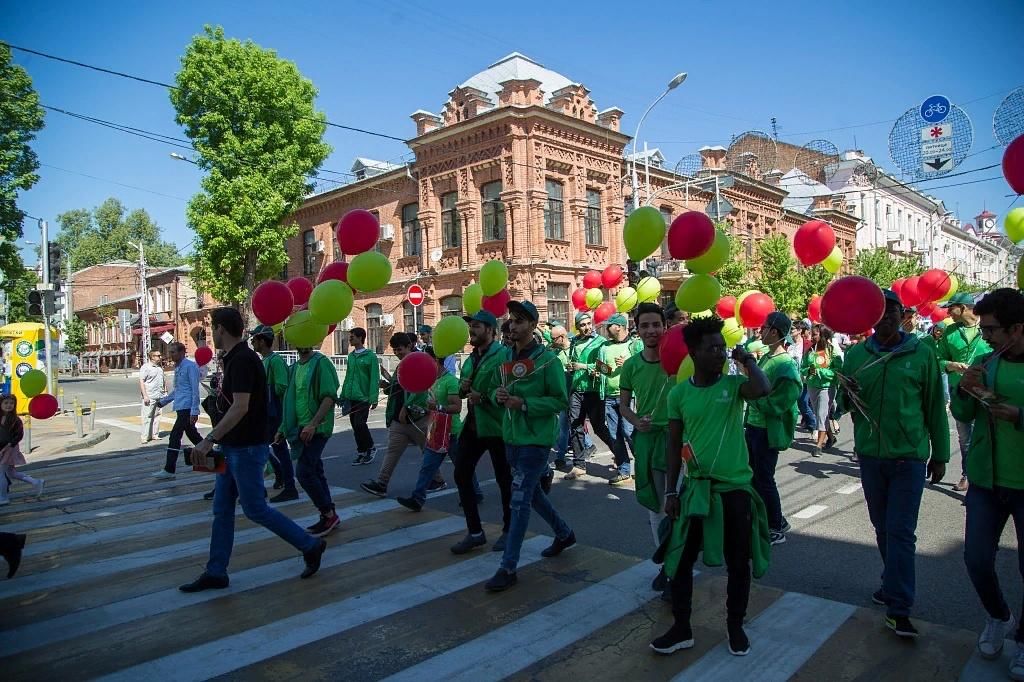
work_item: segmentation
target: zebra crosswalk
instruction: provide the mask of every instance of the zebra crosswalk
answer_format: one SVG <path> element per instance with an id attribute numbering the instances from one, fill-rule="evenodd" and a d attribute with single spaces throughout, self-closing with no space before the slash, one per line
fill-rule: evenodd
<path id="1" fill-rule="evenodd" d="M 298 580 L 303 561 L 290 546 L 245 519 L 239 507 L 230 589 L 183 594 L 176 588 L 201 573 L 209 546 L 211 504 L 201 498 L 213 483 L 211 476 L 182 471 L 176 480 L 155 482 L 148 476 L 163 459 L 158 452 L 129 457 L 85 458 L 71 463 L 34 467 L 33 475 L 45 477 L 49 492 L 39 501 L 15 490 L 11 504 L 0 511 L 0 531 L 28 533 L 23 563 L 15 580 L 0 581 L 0 666 L 4 679 L 199 680 L 225 676 L 235 679 L 456 680 L 564 680 L 570 678 L 649 680 L 1006 679 L 1005 664 L 976 657 L 972 632 L 923 623 L 917 643 L 900 642 L 881 626 L 880 611 L 755 585 L 751 595 L 747 629 L 753 645 L 749 657 L 737 658 L 727 652 L 724 618 L 725 577 L 709 571 L 696 577 L 692 624 L 697 646 L 669 657 L 655 656 L 647 643 L 671 624 L 671 609 L 649 588 L 657 567 L 636 558 L 580 544 L 554 560 L 540 557 L 551 538 L 531 534 L 524 543 L 517 588 L 491 595 L 481 587 L 498 566 L 498 554 L 485 550 L 457 557 L 447 550 L 465 531 L 462 518 L 429 509 L 413 514 L 394 502 L 340 487 L 331 488 L 343 524 L 329 539 L 320 572 L 311 580 Z M 311 503 L 305 496 L 276 508 L 305 526 L 317 517 Z M 496 538 L 501 529 L 487 526 L 488 535 Z"/>

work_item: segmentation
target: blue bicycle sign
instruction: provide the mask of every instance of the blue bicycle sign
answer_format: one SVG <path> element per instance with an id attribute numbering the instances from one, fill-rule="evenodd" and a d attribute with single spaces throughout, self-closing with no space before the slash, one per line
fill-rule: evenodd
<path id="1" fill-rule="evenodd" d="M 920 107 L 920 114 L 922 119 L 926 122 L 932 124 L 941 123 L 949 115 L 951 107 L 950 101 L 947 97 L 940 95 L 933 95 L 925 100 Z"/>

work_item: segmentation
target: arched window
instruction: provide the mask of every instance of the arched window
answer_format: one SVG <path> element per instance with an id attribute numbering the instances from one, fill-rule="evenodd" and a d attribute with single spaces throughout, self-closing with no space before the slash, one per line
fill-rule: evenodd
<path id="1" fill-rule="evenodd" d="M 381 328 L 382 306 L 379 304 L 368 304 L 366 307 L 366 315 L 367 347 L 379 354 L 383 354 L 383 344 Z"/>
<path id="2" fill-rule="evenodd" d="M 445 297 L 440 300 L 441 310 L 441 317 L 443 318 L 451 316 L 462 316 L 462 297 L 457 295 L 452 296 Z"/>

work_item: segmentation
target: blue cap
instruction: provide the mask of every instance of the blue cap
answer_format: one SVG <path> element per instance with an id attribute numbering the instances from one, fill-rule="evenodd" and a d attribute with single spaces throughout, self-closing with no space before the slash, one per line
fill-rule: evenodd
<path id="1" fill-rule="evenodd" d="M 525 315 L 531 320 L 535 322 L 539 321 L 539 314 L 535 305 L 529 301 L 511 301 L 507 303 L 507 308 L 510 313 L 521 313 Z"/>
<path id="2" fill-rule="evenodd" d="M 480 322 L 492 328 L 497 328 L 497 319 L 493 314 L 488 311 L 482 309 L 471 315 L 463 316 L 463 319 L 468 323 L 475 321 Z"/>
<path id="3" fill-rule="evenodd" d="M 431 326 L 423 324 L 419 326 L 419 333 L 432 333 L 432 329 Z"/>
<path id="4" fill-rule="evenodd" d="M 903 304 L 897 293 L 891 289 L 883 289 L 883 294 L 887 304 L 890 302 L 894 302 L 899 304 L 902 308 Z"/>

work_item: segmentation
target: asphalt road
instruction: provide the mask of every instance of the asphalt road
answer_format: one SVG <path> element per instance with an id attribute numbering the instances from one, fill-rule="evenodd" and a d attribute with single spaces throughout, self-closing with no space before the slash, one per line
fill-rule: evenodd
<path id="1" fill-rule="evenodd" d="M 807 434 L 799 434 L 794 447 L 781 455 L 777 476 L 786 515 L 793 527 L 785 544 L 774 547 L 771 566 L 762 584 L 863 606 L 878 587 L 881 565 L 859 483 L 859 470 L 849 457 L 852 427 L 845 419 L 836 452 L 813 460 Z M 950 489 L 959 477 L 959 451 L 952 433 L 953 458 L 943 484 L 925 487 L 918 529 L 916 618 L 956 627 L 980 630 L 984 615 L 966 573 L 962 557 L 964 518 L 963 495 Z M 588 478 L 571 483 L 556 478 L 551 500 L 572 525 L 581 543 L 640 557 L 649 556 L 653 548 L 645 510 L 636 501 L 631 489 L 609 487 L 611 455 L 604 451 L 590 465 Z M 86 403 L 96 399 L 99 420 L 122 421 L 122 426 L 110 426 L 111 438 L 85 455 L 139 450 L 138 434 L 128 420 L 139 415 L 137 379 L 116 376 L 62 381 L 68 402 L 76 394 Z M 346 419 L 336 418 L 336 432 L 324 453 L 330 484 L 352 488 L 375 475 L 381 458 L 368 466 L 353 467 L 354 444 Z M 1012 608 L 1022 603 L 1022 584 L 1017 568 L 1017 546 L 1012 527 L 1007 525 L 998 559 L 999 576 Z M 420 461 L 413 449 L 407 451 L 391 482 L 390 495 L 405 495 L 412 489 Z M 485 483 L 484 521 L 500 522 L 497 489 Z M 386 442 L 383 404 L 368 421 L 380 449 Z M 457 514 L 456 495 L 428 501 L 428 505 Z M 486 456 L 477 473 L 482 482 L 494 479 Z M 550 532 L 535 515 L 530 529 L 539 532 Z M 452 465 L 447 461 L 441 470 L 452 485 Z"/>

